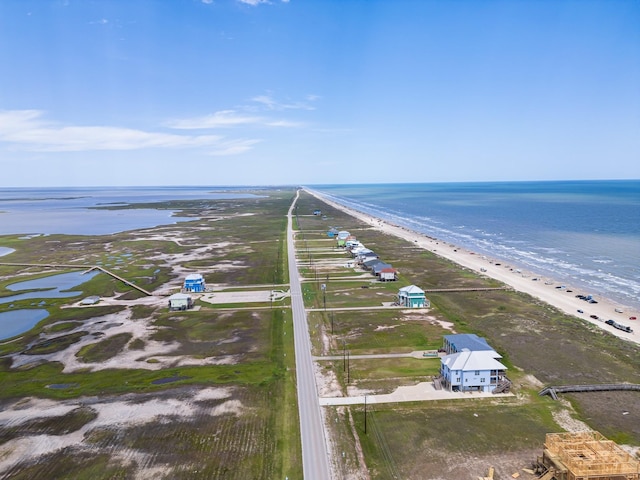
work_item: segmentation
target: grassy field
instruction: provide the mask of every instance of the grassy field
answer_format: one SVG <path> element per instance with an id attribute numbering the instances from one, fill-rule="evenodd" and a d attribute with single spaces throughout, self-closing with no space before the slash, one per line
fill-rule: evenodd
<path id="1" fill-rule="evenodd" d="M 45 300 L 50 315 L 29 332 L 0 344 L 0 412 L 30 412 L 32 404 L 61 409 L 56 415 L 25 417 L 20 421 L 0 422 L 0 450 L 20 439 L 43 435 L 55 442 L 74 434 L 83 439 L 0 471 L 2 478 L 133 478 L 143 472 L 161 478 L 302 478 L 291 311 L 287 302 L 276 305 L 215 305 L 197 300 L 198 311 L 168 312 L 165 304 L 144 305 L 141 293 L 102 273 L 79 287 L 83 296 L 96 295 L 127 301 L 88 308 L 66 308 L 80 298 Z M 508 478 L 540 454 L 545 433 L 563 430 L 556 417 L 563 410 L 618 442 L 640 446 L 640 400 L 634 391 L 566 395 L 560 403 L 536 394 L 543 384 L 637 382 L 640 375 L 640 348 L 513 290 L 428 294 L 432 307 L 426 312 L 379 307 L 393 300 L 399 287 L 415 283 L 423 289 L 502 286 L 402 240 L 386 235 L 303 193 L 294 219 L 305 300 L 314 355 L 401 353 L 440 348 L 445 333 L 478 333 L 501 354 L 514 385 L 515 397 L 368 406 L 366 431 L 364 406 L 324 408 L 338 477 L 383 479 L 476 478 L 495 466 L 497 480 Z M 248 288 L 262 290 L 287 283 L 286 213 L 295 191 L 273 189 L 252 199 L 178 202 L 144 206 L 177 210 L 193 218 L 189 222 L 104 236 L 0 237 L 0 245 L 17 249 L 6 262 L 98 264 L 149 290 L 177 291 L 185 272 L 203 272 L 208 284 L 233 291 Z M 320 361 L 318 371 L 334 378 L 339 389 L 382 392 L 428 380 L 439 371 L 437 358 L 397 358 L 368 360 L 350 359 L 348 376 L 342 359 Z M 325 236 L 330 225 L 348 230 L 401 272 L 398 282 L 379 283 L 370 275 L 346 267 L 347 255 Z M 0 266 L 0 291 L 13 282 L 61 272 L 39 267 Z M 112 412 L 136 412 L 136 421 L 99 421 Z M 0 305 L 0 312 L 33 307 L 32 300 Z M 64 373 L 65 354 L 80 362 L 77 370 Z M 130 359 L 124 368 L 97 368 L 120 359 Z M 18 368 L 13 367 L 13 358 L 28 360 Z M 327 218 L 310 214 L 319 208 Z"/>
<path id="2" fill-rule="evenodd" d="M 399 282 L 372 285 L 366 280 L 349 281 L 340 278 L 326 283 L 326 305 L 338 310 L 313 312 L 309 317 L 315 355 L 340 355 L 344 347 L 352 354 L 398 352 L 439 348 L 446 333 L 478 333 L 503 356 L 502 362 L 508 366 L 516 397 L 502 401 L 461 401 L 445 403 L 378 405 L 370 412 L 368 433 L 363 430 L 363 406 L 328 408 L 330 418 L 343 423 L 332 428 L 339 450 L 354 451 L 361 445 L 365 462 L 373 479 L 414 478 L 475 478 L 486 474 L 490 465 L 496 468 L 496 478 L 508 478 L 541 454 L 545 433 L 564 430 L 554 419 L 554 412 L 569 408 L 570 415 L 615 440 L 640 447 L 640 397 L 634 392 L 604 392 L 566 396 L 564 404 L 536 394 L 543 384 L 639 382 L 640 374 L 640 348 L 526 295 L 508 290 L 477 292 L 428 293 L 432 308 L 426 313 L 412 314 L 405 311 L 365 310 L 339 310 L 347 306 L 379 306 L 381 298 L 392 295 L 400 286 L 415 284 L 424 289 L 484 287 L 501 287 L 500 283 L 469 271 L 401 239 L 383 234 L 310 196 L 303 196 L 298 211 L 320 208 L 328 219 L 300 215 L 299 222 L 306 240 L 297 242 L 303 258 L 308 244 L 317 268 L 328 261 L 328 252 L 333 249 L 335 260 L 344 255 L 325 242 L 326 231 L 332 224 L 348 231 L 401 272 Z M 432 364 L 411 359 L 377 360 L 351 360 L 350 385 L 372 392 L 389 392 L 398 386 L 423 381 L 435 373 Z M 347 384 L 343 361 L 322 362 L 323 372 L 333 372 L 344 392 Z M 305 285 L 305 299 L 310 307 L 322 308 L 323 299 L 315 281 Z M 347 456 L 340 468 L 353 473 L 357 461 Z"/>
<path id="3" fill-rule="evenodd" d="M 157 478 L 190 478 L 266 479 L 302 476 L 291 315 L 286 306 L 248 310 L 198 302 L 198 311 L 168 312 L 164 301 L 157 305 L 135 304 L 144 295 L 102 273 L 77 288 L 83 296 L 96 295 L 130 302 L 86 308 L 65 308 L 78 298 L 45 300 L 50 316 L 14 340 L 0 342 L 0 407 L 6 412 L 37 401 L 52 402 L 67 413 L 0 424 L 0 450 L 18 439 L 50 434 L 54 444 L 66 434 L 80 433 L 80 441 L 26 460 L 0 472 L 1 478 L 58 478 L 97 479 L 130 478 L 153 471 Z M 43 263 L 101 265 L 148 290 L 179 284 L 183 275 L 175 271 L 203 271 L 208 283 L 235 287 L 282 284 L 288 281 L 286 257 L 286 213 L 295 192 L 275 189 L 261 192 L 254 199 L 199 201 L 151 205 L 147 207 L 185 210 L 194 220 L 183 223 L 104 236 L 75 236 L 55 235 L 22 239 L 12 236 L 0 237 L 0 244 L 16 249 L 9 260 L 13 263 Z M 0 286 L 65 271 L 23 266 L 0 266 Z M 140 405 L 145 413 L 136 421 L 105 420 L 112 413 L 131 411 Z M 75 358 L 87 367 L 64 373 L 63 363 L 76 349 Z M 32 301 L 0 306 L 0 311 L 30 307 Z M 13 369 L 13 356 L 36 360 Z M 105 362 L 117 362 L 124 359 L 121 367 L 94 369 Z M 146 351 L 153 345 L 167 345 L 165 351 Z M 155 408 L 159 413 L 146 419 Z"/>

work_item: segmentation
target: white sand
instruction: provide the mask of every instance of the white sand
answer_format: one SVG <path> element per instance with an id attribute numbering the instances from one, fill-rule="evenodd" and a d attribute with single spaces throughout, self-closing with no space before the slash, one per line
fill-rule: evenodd
<path id="1" fill-rule="evenodd" d="M 640 320 L 628 320 L 633 316 L 640 319 L 640 312 L 636 309 L 621 305 L 609 299 L 595 295 L 598 304 L 590 304 L 574 296 L 578 294 L 594 293 L 582 291 L 569 285 L 529 271 L 512 269 L 507 262 L 490 258 L 438 240 L 361 212 L 337 203 L 325 197 L 320 192 L 304 189 L 309 193 L 324 202 L 370 225 L 374 228 L 388 234 L 403 238 L 418 246 L 476 272 L 498 280 L 518 291 L 526 293 L 543 301 L 568 314 L 573 315 L 598 326 L 621 338 L 640 343 Z M 624 332 L 604 323 L 608 319 L 612 319 L 621 324 L 631 327 L 635 331 L 632 333 Z M 600 320 L 593 320 L 589 315 L 596 315 Z M 565 284 L 566 289 L 555 288 Z M 615 312 L 616 308 L 621 309 L 623 313 Z M 585 313 L 577 313 L 580 309 Z M 362 239 L 365 244 L 367 239 Z"/>
<path id="2" fill-rule="evenodd" d="M 175 421 L 175 416 L 187 421 L 199 415 L 217 416 L 230 414 L 239 416 L 249 410 L 238 400 L 229 398 L 233 392 L 229 387 L 211 387 L 198 390 L 191 396 L 178 393 L 176 397 L 152 398 L 140 402 L 134 394 L 114 398 L 108 397 L 100 399 L 86 398 L 58 401 L 44 399 L 28 398 L 7 406 L 0 413 L 0 426 L 18 426 L 36 418 L 61 416 L 80 406 L 87 406 L 96 411 L 97 417 L 78 430 L 69 434 L 53 435 L 44 434 L 23 436 L 6 442 L 0 446 L 0 476 L 10 468 L 21 462 L 33 462 L 42 456 L 72 446 L 88 451 L 98 451 L 99 449 L 87 441 L 87 434 L 97 428 L 126 429 L 132 426 L 154 422 L 164 422 Z M 109 453 L 123 457 L 122 460 L 144 459 L 145 453 L 121 447 Z M 144 467 L 144 462 L 138 462 L 140 466 L 137 473 L 139 478 L 153 478 L 150 474 L 161 471 L 163 479 L 170 471 L 159 467 L 151 468 Z M 214 406 L 200 404 L 208 400 L 227 400 Z"/>

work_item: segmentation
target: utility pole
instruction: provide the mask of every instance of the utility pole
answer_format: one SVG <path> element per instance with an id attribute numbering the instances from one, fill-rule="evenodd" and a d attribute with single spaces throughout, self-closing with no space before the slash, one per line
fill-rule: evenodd
<path id="1" fill-rule="evenodd" d="M 364 432 L 366 435 L 367 431 L 367 397 L 365 393 L 364 400 Z"/>
<path id="2" fill-rule="evenodd" d="M 321 284 L 321 288 L 323 292 L 323 304 L 325 312 L 326 312 L 326 284 Z"/>
<path id="3" fill-rule="evenodd" d="M 351 383 L 350 382 L 350 353 L 351 352 L 347 351 L 347 384 Z"/>
<path id="4" fill-rule="evenodd" d="M 346 370 L 346 343 L 344 339 L 343 340 L 343 372 L 347 371 Z"/>

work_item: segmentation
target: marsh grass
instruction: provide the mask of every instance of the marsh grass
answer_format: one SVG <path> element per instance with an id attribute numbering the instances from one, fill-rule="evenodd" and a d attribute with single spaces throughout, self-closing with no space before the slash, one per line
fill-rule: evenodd
<path id="1" fill-rule="evenodd" d="M 375 405 L 368 409 L 368 433 L 364 433 L 364 411 L 362 407 L 351 409 L 358 434 L 374 479 L 398 478 L 422 478 L 419 473 L 427 471 L 446 478 L 467 478 L 474 472 L 459 468 L 469 468 L 450 460 L 474 458 L 476 464 L 481 465 L 486 462 L 491 466 L 495 460 L 495 455 L 519 454 L 523 467 L 528 456 L 540 449 L 547 433 L 558 429 L 548 409 L 541 404 L 514 405 L 488 401 L 436 402 L 427 404 Z M 496 464 L 500 471 L 506 465 Z M 522 468 L 517 461 L 516 469 Z"/>
<path id="2" fill-rule="evenodd" d="M 540 398 L 527 377 L 533 376 L 545 384 L 638 382 L 640 371 L 640 346 L 620 339 L 575 317 L 568 315 L 527 295 L 509 290 L 482 292 L 452 292 L 426 293 L 432 304 L 426 312 L 414 313 L 383 311 L 340 311 L 335 313 L 332 336 L 329 313 L 310 312 L 309 322 L 315 354 L 342 354 L 342 340 L 351 354 L 413 350 L 415 345 L 430 349 L 441 347 L 443 335 L 450 333 L 475 333 L 482 336 L 501 354 L 520 400 L 435 402 L 424 404 L 375 405 L 371 410 L 369 433 L 363 434 L 363 407 L 342 407 L 347 411 L 335 415 L 344 421 L 353 416 L 372 479 L 403 478 L 424 478 L 425 472 L 432 478 L 471 478 L 482 474 L 481 465 L 497 464 L 501 478 L 524 466 L 540 454 L 546 433 L 563 430 L 552 420 L 552 412 L 565 407 L 547 398 Z M 304 198 L 300 208 L 319 208 L 333 218 L 326 223 L 349 231 L 402 273 L 394 288 L 411 283 L 424 289 L 486 287 L 500 287 L 500 282 L 484 277 L 403 240 L 372 229 L 313 198 Z M 629 391 L 567 395 L 580 420 L 612 437 L 634 445 L 640 445 L 639 421 L 634 412 L 640 411 L 640 398 Z M 433 373 L 435 365 L 424 363 L 424 367 L 372 361 L 351 360 L 352 383 L 359 388 L 388 392 L 403 382 L 420 380 L 420 373 Z M 326 305 L 363 305 L 369 292 L 358 292 L 345 282 L 329 282 Z M 298 243 L 299 255 L 306 255 L 306 248 L 321 247 L 311 238 L 323 236 L 320 219 L 300 216 L 299 222 L 306 240 Z M 303 285 L 306 306 L 317 308 L 322 299 L 312 282 Z M 339 449 L 348 450 L 353 441 L 345 427 L 335 426 L 332 430 L 340 443 Z M 342 361 L 322 368 L 332 368 L 344 389 L 345 379 Z M 468 470 L 469 465 L 450 461 L 471 457 L 478 470 Z M 330 352 L 323 352 L 322 335 L 329 335 Z"/>
<path id="3" fill-rule="evenodd" d="M 75 356 L 82 362 L 89 363 L 99 363 L 110 359 L 121 353 L 127 344 L 132 338 L 132 333 L 121 333 L 106 337 L 106 338 L 100 341 L 83 346 Z"/>

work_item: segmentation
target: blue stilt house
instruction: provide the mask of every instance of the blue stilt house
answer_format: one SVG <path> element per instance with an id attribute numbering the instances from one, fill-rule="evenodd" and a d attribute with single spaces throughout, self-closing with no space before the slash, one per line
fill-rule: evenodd
<path id="1" fill-rule="evenodd" d="M 206 288 L 205 280 L 201 274 L 189 274 L 185 279 L 183 287 L 185 291 L 192 292 L 205 292 Z"/>

